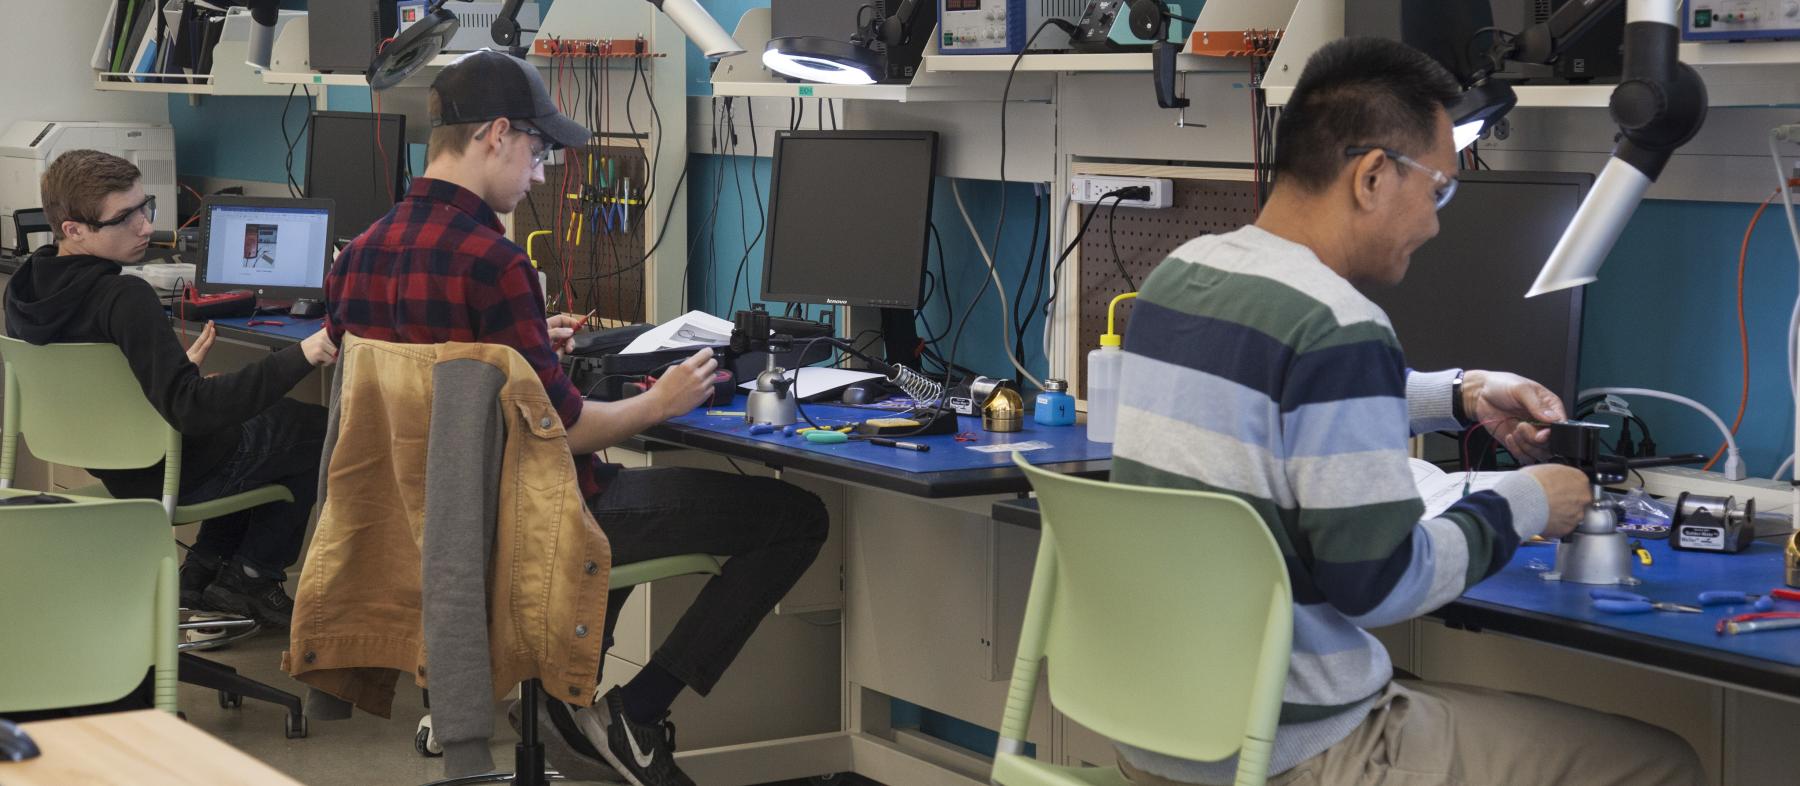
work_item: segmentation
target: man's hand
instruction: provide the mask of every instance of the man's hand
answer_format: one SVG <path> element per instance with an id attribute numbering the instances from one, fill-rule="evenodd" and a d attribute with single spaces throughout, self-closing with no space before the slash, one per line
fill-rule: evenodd
<path id="1" fill-rule="evenodd" d="M 705 403 L 712 394 L 714 379 L 719 365 L 711 348 L 703 348 L 681 364 L 665 371 L 646 395 L 654 397 L 659 408 L 660 419 L 664 420 L 689 412 Z"/>
<path id="2" fill-rule="evenodd" d="M 1494 437 L 1511 453 L 1522 461 L 1544 461 L 1550 457 L 1545 447 L 1550 435 L 1549 429 L 1532 424 L 1556 422 L 1565 418 L 1562 402 L 1544 386 L 1515 374 L 1501 372 L 1465 371 L 1463 385 L 1463 410 L 1485 426 Z"/>
<path id="3" fill-rule="evenodd" d="M 335 362 L 338 350 L 329 337 L 326 330 L 322 329 L 302 340 L 301 346 L 307 359 L 313 366 L 317 367 L 331 364 Z"/>
<path id="4" fill-rule="evenodd" d="M 1543 489 L 1549 504 L 1549 514 L 1546 528 L 1541 534 L 1546 538 L 1560 538 L 1569 534 L 1580 521 L 1588 504 L 1592 501 L 1591 482 L 1583 472 L 1573 467 L 1555 464 L 1542 464 L 1523 468 L 1521 472 L 1535 479 Z"/>
<path id="5" fill-rule="evenodd" d="M 208 321 L 186 350 L 186 354 L 191 363 L 198 367 L 203 364 L 216 338 L 216 329 L 213 321 Z"/>
<path id="6" fill-rule="evenodd" d="M 574 350 L 574 335 L 585 323 L 585 319 L 576 315 L 564 313 L 559 313 L 548 318 L 547 322 L 551 343 L 559 358 Z"/>

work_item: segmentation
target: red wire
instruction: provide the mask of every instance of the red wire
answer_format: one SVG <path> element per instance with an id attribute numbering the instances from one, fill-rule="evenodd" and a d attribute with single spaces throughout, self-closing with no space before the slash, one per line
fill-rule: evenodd
<path id="1" fill-rule="evenodd" d="M 373 98 L 374 117 L 373 121 L 375 142 L 380 156 L 381 168 L 378 176 L 382 177 L 391 202 L 398 201 L 394 192 L 393 178 L 387 176 L 388 161 L 382 140 L 381 125 L 381 100 L 379 91 L 371 91 Z"/>
<path id="2" fill-rule="evenodd" d="M 1777 189 L 1761 203 L 1749 222 L 1742 238 L 1738 262 L 1736 285 L 1736 302 L 1742 362 L 1742 381 L 1739 408 L 1730 431 L 1735 437 L 1745 416 L 1750 388 L 1749 346 L 1744 304 L 1744 280 L 1749 242 L 1760 218 L 1781 190 Z M 1703 471 L 1711 470 L 1724 454 L 1729 443 L 1723 441 L 1712 457 L 1703 467 Z"/>

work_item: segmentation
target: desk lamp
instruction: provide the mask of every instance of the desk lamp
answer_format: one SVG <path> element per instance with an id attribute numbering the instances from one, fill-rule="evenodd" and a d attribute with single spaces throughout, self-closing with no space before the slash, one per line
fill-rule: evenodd
<path id="1" fill-rule="evenodd" d="M 1705 85 L 1695 70 L 1678 60 L 1678 4 L 1664 0 L 1623 0 L 1626 5 L 1623 79 L 1610 96 L 1609 111 L 1620 131 L 1620 142 L 1526 296 L 1530 297 L 1590 283 L 1632 214 L 1675 150 L 1694 137 L 1704 122 L 1707 104 Z M 1622 0 L 1596 0 L 1565 4 L 1545 22 L 1517 34 L 1496 31 L 1488 65 L 1471 75 L 1465 92 L 1448 106 L 1459 148 L 1465 147 L 1513 107 L 1517 99 L 1510 85 L 1491 77 L 1508 62 L 1551 64 Z"/>
<path id="2" fill-rule="evenodd" d="M 400 84 L 429 62 L 444 48 L 459 26 L 458 18 L 445 7 L 447 0 L 431 0 L 421 19 L 384 46 L 371 65 L 367 76 L 371 89 L 381 90 Z M 694 0 L 648 0 L 668 17 L 711 61 L 746 51 Z M 267 70 L 271 55 L 279 0 L 249 0 L 253 21 L 248 63 Z M 493 40 L 517 56 L 525 55 L 519 43 L 523 31 L 516 18 L 525 0 L 506 0 L 491 26 Z"/>

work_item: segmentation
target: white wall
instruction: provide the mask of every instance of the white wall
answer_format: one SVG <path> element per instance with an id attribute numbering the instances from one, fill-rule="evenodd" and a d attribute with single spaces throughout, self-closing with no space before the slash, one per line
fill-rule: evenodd
<path id="1" fill-rule="evenodd" d="M 110 0 L 0 0 L 0 128 L 16 120 L 126 120 L 168 123 L 167 98 L 161 94 L 139 94 L 95 91 L 90 61 Z"/>

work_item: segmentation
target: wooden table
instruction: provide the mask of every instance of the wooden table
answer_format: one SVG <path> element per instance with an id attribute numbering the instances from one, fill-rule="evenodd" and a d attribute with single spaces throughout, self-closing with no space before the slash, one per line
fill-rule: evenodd
<path id="1" fill-rule="evenodd" d="M 300 786 L 298 782 L 163 711 L 145 710 L 21 724 L 41 750 L 41 756 L 20 763 L 0 762 L 0 786 L 127 786 L 191 786 L 198 783 L 214 786 Z"/>

